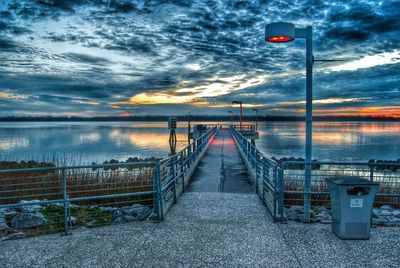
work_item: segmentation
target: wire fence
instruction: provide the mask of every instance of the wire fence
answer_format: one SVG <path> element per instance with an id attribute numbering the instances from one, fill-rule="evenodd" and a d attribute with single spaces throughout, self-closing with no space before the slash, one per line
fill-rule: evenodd
<path id="1" fill-rule="evenodd" d="M 0 236 L 5 236 L 17 232 L 22 232 L 26 235 L 60 232 L 70 234 L 73 229 L 83 227 L 93 227 L 144 220 L 150 218 L 160 221 L 183 191 L 190 177 L 217 131 L 217 127 L 213 127 L 178 153 L 165 159 L 155 162 L 137 162 L 81 166 L 6 169 L 0 170 Z"/>
<path id="2" fill-rule="evenodd" d="M 305 161 L 287 161 L 280 163 L 268 158 L 264 155 L 247 139 L 243 135 L 237 127 L 232 126 L 231 131 L 240 153 L 249 172 L 250 177 L 258 194 L 271 213 L 275 221 L 286 221 L 288 214 L 287 208 L 292 207 L 300 211 L 300 215 L 297 219 L 304 219 L 304 211 L 310 211 L 309 214 L 317 214 L 322 208 L 326 209 L 330 209 L 331 203 L 326 181 L 327 178 L 361 178 L 372 181 L 379 182 L 380 186 L 374 202 L 374 207 L 377 208 L 385 207 L 390 213 L 393 208 L 400 208 L 400 163 L 355 162 L 312 162 L 311 191 L 307 193 L 304 189 L 305 175 L 304 169 L 305 167 Z M 380 223 L 392 223 L 397 221 L 392 216 L 378 218 Z M 311 200 L 309 208 L 307 210 L 304 200 L 305 196 Z M 377 217 L 379 212 L 372 214 Z M 312 219 L 316 215 L 310 215 Z"/>
<path id="3" fill-rule="evenodd" d="M 92 227 L 136 220 L 147 217 L 154 212 L 158 219 L 157 200 L 157 178 L 155 162 L 138 162 L 134 163 L 125 163 L 82 166 L 38 168 L 4 170 L 0 170 L 0 222 L 2 234 L 20 229 L 29 234 L 48 233 L 63 231 L 66 235 L 70 233 L 72 229 L 80 227 Z"/>
<path id="4" fill-rule="evenodd" d="M 400 208 L 400 163 L 381 163 L 359 162 L 317 162 L 312 165 L 311 188 L 311 192 L 308 193 L 304 191 L 304 161 L 286 161 L 281 164 L 282 171 L 279 180 L 282 180 L 283 187 L 284 205 L 289 206 L 301 204 L 305 195 L 309 195 L 311 202 L 310 208 L 315 210 L 322 206 L 329 208 L 331 205 L 327 186 L 326 179 L 331 178 L 360 178 L 381 183 L 374 201 L 374 207 L 378 208 L 386 205 L 395 208 Z"/>

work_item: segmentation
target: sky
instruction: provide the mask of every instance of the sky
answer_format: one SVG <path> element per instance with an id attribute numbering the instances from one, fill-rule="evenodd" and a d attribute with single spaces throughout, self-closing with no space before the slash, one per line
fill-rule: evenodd
<path id="1" fill-rule="evenodd" d="M 180 115 L 189 112 L 200 115 L 228 115 L 229 110 L 238 113 L 238 108 L 230 103 L 235 100 L 244 102 L 245 114 L 253 114 L 252 109 L 257 108 L 262 115 L 301 116 L 305 114 L 305 39 L 297 39 L 289 43 L 276 44 L 264 42 L 265 25 L 272 22 L 283 21 L 294 23 L 297 28 L 313 26 L 314 59 L 343 59 L 344 61 L 314 62 L 314 115 L 343 115 L 400 117 L 400 0 L 369 1 L 301 0 L 242 1 L 172 0 L 0 0 L 0 116 L 83 116 Z"/>

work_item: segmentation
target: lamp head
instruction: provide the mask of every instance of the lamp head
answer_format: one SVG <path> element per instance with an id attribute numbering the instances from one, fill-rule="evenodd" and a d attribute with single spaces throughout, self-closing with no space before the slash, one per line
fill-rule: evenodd
<path id="1" fill-rule="evenodd" d="M 282 22 L 277 22 L 275 23 L 271 23 L 266 25 L 265 30 L 265 39 L 267 42 L 280 43 L 293 41 L 295 38 L 295 28 L 294 24 L 290 23 Z"/>
<path id="2" fill-rule="evenodd" d="M 232 104 L 242 104 L 242 102 L 240 101 L 232 101 Z"/>

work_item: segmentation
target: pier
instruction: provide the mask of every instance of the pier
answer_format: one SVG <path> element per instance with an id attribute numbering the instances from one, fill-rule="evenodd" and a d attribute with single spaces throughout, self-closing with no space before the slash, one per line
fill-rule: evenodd
<path id="1" fill-rule="evenodd" d="M 365 241 L 342 241 L 331 234 L 330 225 L 317 224 L 313 225 L 295 222 L 287 222 L 283 209 L 285 191 L 283 185 L 284 173 L 278 165 L 263 155 L 239 130 L 232 127 L 213 126 L 192 143 L 174 155 L 154 163 L 133 163 L 90 166 L 91 170 L 126 166 L 131 173 L 137 170 L 151 174 L 149 188 L 105 196 L 93 195 L 85 197 L 75 197 L 73 186 L 65 187 L 71 183 L 69 170 L 81 170 L 88 167 L 74 167 L 52 168 L 57 171 L 61 170 L 64 194 L 61 200 L 36 201 L 36 206 L 62 202 L 65 215 L 64 235 L 55 234 L 0 242 L 0 267 L 26 266 L 45 267 L 230 267 L 338 267 L 369 267 L 373 266 L 394 267 L 400 262 L 399 252 L 400 228 L 396 227 L 372 229 L 372 239 Z M 136 198 L 132 203 L 145 201 L 152 195 L 151 203 L 152 213 L 151 220 L 129 222 L 124 224 L 105 226 L 97 228 L 75 227 L 68 224 L 68 217 L 76 216 L 72 205 L 89 200 L 96 202 L 109 198 L 120 199 L 123 203 L 128 198 Z M 17 204 L 6 204 L 2 208 L 11 208 Z M 2 172 L 27 172 L 27 170 L 9 171 Z M 34 170 L 43 172 L 46 168 Z"/>

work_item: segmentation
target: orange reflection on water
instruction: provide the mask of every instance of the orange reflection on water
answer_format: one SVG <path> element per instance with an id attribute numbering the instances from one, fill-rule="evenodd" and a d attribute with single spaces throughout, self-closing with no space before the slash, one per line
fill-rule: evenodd
<path id="1" fill-rule="evenodd" d="M 131 133 L 133 134 L 129 134 L 129 140 L 130 144 L 143 148 L 149 148 L 153 149 L 155 148 L 160 149 L 164 149 L 169 146 L 169 140 L 170 134 L 168 133 L 160 133 L 162 134 L 154 133 Z M 179 134 L 177 133 L 176 135 L 178 142 L 181 141 L 187 140 L 187 135 L 183 134 Z"/>
<path id="2" fill-rule="evenodd" d="M 372 106 L 368 107 L 351 107 L 330 109 L 314 109 L 314 116 L 342 116 L 359 117 L 363 116 L 368 117 L 377 117 L 396 118 L 400 118 L 400 106 Z"/>
<path id="3" fill-rule="evenodd" d="M 377 123 L 371 122 L 313 122 L 313 130 L 314 134 L 320 132 L 324 132 L 324 130 L 329 130 L 338 131 L 342 134 L 346 132 L 354 133 L 358 132 L 366 134 L 378 134 L 385 133 L 400 134 L 400 124 L 393 122 L 382 123 L 382 122 Z M 305 132 L 305 124 L 298 124 L 296 129 L 300 132 Z"/>
<path id="4" fill-rule="evenodd" d="M 337 145 L 345 143 L 354 143 L 358 142 L 360 136 L 353 133 L 342 133 L 322 132 L 316 132 L 318 133 L 313 133 L 313 143 L 318 144 L 328 144 Z"/>

